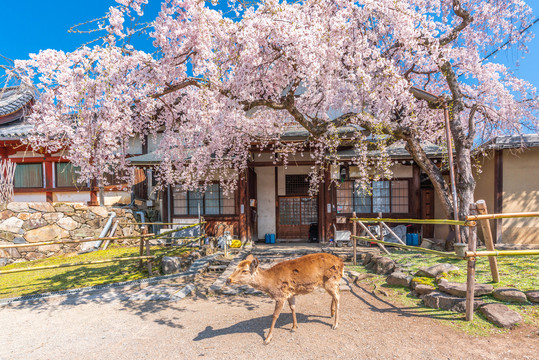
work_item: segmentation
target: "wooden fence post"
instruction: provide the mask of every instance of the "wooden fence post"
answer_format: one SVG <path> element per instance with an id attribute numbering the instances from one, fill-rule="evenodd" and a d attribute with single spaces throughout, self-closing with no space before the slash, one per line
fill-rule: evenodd
<path id="1" fill-rule="evenodd" d="M 151 258 L 148 258 L 147 261 L 147 265 L 149 276 L 152 276 L 152 268 L 153 262 Z M 146 254 L 147 256 L 151 256 L 150 249 L 150 240 L 148 239 L 146 239 Z"/>
<path id="2" fill-rule="evenodd" d="M 146 226 L 144 226 L 143 225 L 140 239 L 139 252 L 139 256 L 143 256 L 144 246 L 144 236 L 147 232 Z M 144 260 L 140 259 L 139 264 L 139 268 L 142 268 L 143 266 L 143 261 Z"/>
<path id="3" fill-rule="evenodd" d="M 488 219 L 482 219 L 484 220 L 479 220 L 482 230 L 484 237 L 486 247 L 488 251 L 495 251 L 495 247 L 491 230 L 490 224 Z M 497 260 L 495 256 L 488 256 L 493 282 L 497 283 L 500 281 L 498 268 L 497 264 Z M 485 215 L 488 213 L 486 204 L 484 200 L 478 200 L 476 203 L 477 210 L 480 215 Z"/>
<path id="4" fill-rule="evenodd" d="M 353 265 L 356 266 L 357 264 L 357 239 L 354 237 L 352 237 L 353 245 Z M 357 236 L 357 226 L 356 221 L 352 221 L 352 234 L 353 236 Z M 352 214 L 352 218 L 356 218 L 356 212 L 353 212 Z"/>
<path id="5" fill-rule="evenodd" d="M 475 257 L 469 257 L 467 263 L 467 278 L 466 301 L 466 321 L 472 321 L 474 313 L 474 300 L 475 278 Z M 476 251 L 476 241 L 477 237 L 472 234 L 470 234 L 468 241 L 468 251 Z M 476 208 L 474 203 L 470 207 L 470 212 L 476 213 Z"/>
<path id="6" fill-rule="evenodd" d="M 383 228 L 381 221 L 378 222 L 378 223 L 380 235 L 379 239 L 382 241 L 384 241 Z M 378 214 L 378 218 L 380 219 L 382 218 L 382 214 L 380 211 Z"/>

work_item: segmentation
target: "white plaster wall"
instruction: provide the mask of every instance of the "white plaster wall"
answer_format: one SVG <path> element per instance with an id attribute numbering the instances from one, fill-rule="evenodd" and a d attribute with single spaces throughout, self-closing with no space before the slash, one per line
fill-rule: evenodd
<path id="1" fill-rule="evenodd" d="M 46 202 L 46 194 L 44 193 L 16 193 L 14 196 L 14 202 Z"/>
<path id="2" fill-rule="evenodd" d="M 289 166 L 285 168 L 281 165 L 278 169 L 278 196 L 282 196 L 286 195 L 285 175 L 308 175 L 311 170 L 311 166 Z"/>
<path id="3" fill-rule="evenodd" d="M 137 155 L 142 154 L 142 144 L 141 140 L 139 136 L 135 136 L 135 137 L 130 138 L 128 146 L 128 153 L 133 155 Z"/>
<path id="4" fill-rule="evenodd" d="M 9 156 L 9 158 L 27 158 L 44 157 L 44 155 L 42 154 L 37 153 L 30 150 L 26 150 L 28 151 L 18 151 L 14 154 Z"/>
<path id="5" fill-rule="evenodd" d="M 148 138 L 148 152 L 152 152 L 156 150 L 158 147 L 160 143 L 163 138 L 163 133 L 158 133 L 154 136 L 155 135 L 149 135 Z"/>
<path id="6" fill-rule="evenodd" d="M 391 167 L 391 171 L 393 172 L 393 177 L 398 179 L 409 178 L 413 178 L 413 166 L 409 165 L 396 164 Z"/>
<path id="7" fill-rule="evenodd" d="M 91 200 L 90 192 L 88 191 L 75 191 L 73 192 L 59 192 L 53 193 L 53 202 L 70 202 L 85 203 Z"/>
<path id="8" fill-rule="evenodd" d="M 117 204 L 129 204 L 131 201 L 131 195 L 129 192 L 121 191 L 106 191 L 105 194 L 105 206 L 111 206 Z"/>
<path id="9" fill-rule="evenodd" d="M 261 239 L 268 233 L 272 233 L 276 234 L 276 221 L 275 204 L 276 200 L 275 195 L 275 180 L 274 167 L 255 167 L 255 171 L 257 175 L 257 201 L 258 223 L 258 235 Z"/>

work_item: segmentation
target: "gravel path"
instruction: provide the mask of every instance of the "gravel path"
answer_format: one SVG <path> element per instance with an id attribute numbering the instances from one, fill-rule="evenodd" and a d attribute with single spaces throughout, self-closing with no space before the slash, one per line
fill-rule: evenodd
<path id="1" fill-rule="evenodd" d="M 352 285 L 352 291 L 342 293 L 341 320 L 339 329 L 331 331 L 329 314 L 330 298 L 327 294 L 319 292 L 297 298 L 299 330 L 291 333 L 291 315 L 287 307 L 278 320 L 271 345 L 263 345 L 263 336 L 270 324 L 273 302 L 265 296 L 230 296 L 220 295 L 207 298 L 200 295 L 177 301 L 129 301 L 129 295 L 112 291 L 67 298 L 53 298 L 32 303 L 15 303 L 0 307 L 0 359 L 191 359 L 196 358 L 219 359 L 467 359 L 536 359 L 539 352 L 538 330 L 524 326 L 509 333 L 486 337 L 472 337 L 442 324 L 424 315 L 421 308 L 401 308 L 391 305 L 386 299 L 375 296 L 361 285 Z"/>

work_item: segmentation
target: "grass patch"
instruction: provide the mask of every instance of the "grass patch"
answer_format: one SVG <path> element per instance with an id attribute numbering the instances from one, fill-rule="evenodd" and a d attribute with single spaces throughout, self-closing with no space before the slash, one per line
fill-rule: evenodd
<path id="1" fill-rule="evenodd" d="M 391 298 L 391 302 L 407 311 L 430 317 L 446 325 L 476 336 L 484 336 L 508 332 L 509 330 L 498 328 L 486 320 L 478 311 L 475 314 L 473 323 L 465 321 L 465 314 L 456 313 L 438 309 L 431 309 L 423 306 L 422 300 L 410 295 L 410 289 L 402 287 L 388 285 L 385 281 L 387 276 L 381 275 L 377 275 L 364 281 L 383 289 Z M 495 288 L 502 287 L 513 287 L 522 291 L 537 290 L 537 280 L 539 276 L 539 262 L 536 256 L 523 256 L 519 257 L 498 257 L 498 266 L 500 277 L 500 283 L 493 283 L 488 258 L 484 257 L 477 258 L 476 265 L 476 282 L 490 284 Z M 458 271 L 451 272 L 443 277 L 453 282 L 466 282 L 466 261 L 450 258 L 442 258 L 432 255 L 414 251 L 393 250 L 389 257 L 396 261 L 404 270 L 412 275 L 422 267 L 426 267 L 440 263 L 450 263 L 460 268 Z M 528 304 L 516 304 L 504 303 L 511 309 L 518 312 L 523 318 L 522 324 L 528 325 L 539 328 L 539 306 Z M 347 269 L 357 271 L 361 273 L 373 273 L 360 266 L 346 266 Z M 487 303 L 494 302 L 499 302 L 491 296 L 484 296 L 480 298 Z M 437 286 L 434 282 L 430 285 Z"/>
<path id="2" fill-rule="evenodd" d="M 139 260 L 126 261 L 97 264 L 54 269 L 49 269 L 0 275 L 0 298 L 5 298 L 92 286 L 140 279 L 149 277 L 146 266 L 139 270 Z M 3 270 L 65 264 L 108 259 L 119 257 L 133 257 L 139 255 L 139 247 L 120 247 L 113 244 L 106 250 L 102 250 L 79 255 L 75 254 L 67 254 L 34 261 L 13 264 L 0 268 Z M 167 248 L 155 246 L 151 248 L 151 254 L 157 257 L 154 261 L 153 269 L 154 273 L 159 273 L 159 259 L 163 256 L 187 256 L 194 248 L 181 247 Z"/>

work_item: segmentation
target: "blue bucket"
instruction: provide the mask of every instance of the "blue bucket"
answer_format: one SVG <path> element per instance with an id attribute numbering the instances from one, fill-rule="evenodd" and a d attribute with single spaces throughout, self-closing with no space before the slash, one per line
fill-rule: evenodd
<path id="1" fill-rule="evenodd" d="M 419 234 L 417 233 L 409 233 L 407 234 L 406 235 L 406 245 L 413 246 L 419 246 Z"/>

